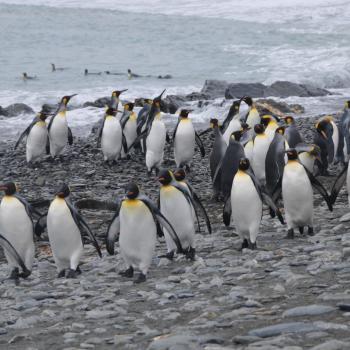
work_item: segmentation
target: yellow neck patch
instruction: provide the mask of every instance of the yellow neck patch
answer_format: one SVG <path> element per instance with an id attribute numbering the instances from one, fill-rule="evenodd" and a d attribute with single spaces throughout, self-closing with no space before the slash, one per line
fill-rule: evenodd
<path id="1" fill-rule="evenodd" d="M 133 208 L 140 207 L 142 205 L 142 201 L 141 201 L 137 199 L 128 199 L 124 200 L 122 205 L 126 208 Z"/>
<path id="2" fill-rule="evenodd" d="M 136 114 L 134 111 L 132 114 L 131 112 L 130 119 L 131 121 L 135 121 L 137 118 Z"/>
<path id="3" fill-rule="evenodd" d="M 62 117 L 66 117 L 66 110 L 60 112 L 59 111 L 58 116 Z"/>
<path id="4" fill-rule="evenodd" d="M 47 124 L 43 121 L 41 120 L 37 122 L 36 125 L 41 127 L 45 127 L 46 125 Z"/>
<path id="5" fill-rule="evenodd" d="M 155 117 L 155 119 L 160 120 L 161 118 L 161 113 L 159 112 Z"/>

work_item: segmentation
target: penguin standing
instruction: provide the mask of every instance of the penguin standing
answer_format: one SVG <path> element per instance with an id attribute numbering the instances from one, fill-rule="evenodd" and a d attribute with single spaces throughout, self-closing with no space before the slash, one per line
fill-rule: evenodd
<path id="1" fill-rule="evenodd" d="M 254 128 L 256 135 L 253 141 L 252 168 L 255 175 L 263 186 L 266 182 L 265 163 L 266 157 L 271 141 L 268 136 L 265 132 L 265 127 L 261 124 L 256 124 Z"/>
<path id="2" fill-rule="evenodd" d="M 338 123 L 338 128 L 339 138 L 336 156 L 336 161 L 344 164 L 349 161 L 350 145 L 350 101 L 346 101 L 340 119 Z"/>
<path id="3" fill-rule="evenodd" d="M 234 101 L 230 108 L 229 112 L 223 123 L 221 128 L 220 128 L 223 135 L 224 140 L 228 146 L 230 138 L 230 137 L 233 132 L 238 131 L 241 129 L 240 117 L 239 112 L 240 104 L 241 100 L 237 100 L 239 101 Z"/>
<path id="4" fill-rule="evenodd" d="M 213 187 L 213 198 L 218 200 L 221 192 L 221 168 L 219 168 L 214 182 L 215 173 L 225 154 L 227 146 L 226 142 L 225 142 L 221 133 L 220 128 L 218 124 L 218 119 L 211 119 L 210 124 L 214 132 L 215 137 L 212 149 L 209 158 L 211 176 Z"/>
<path id="5" fill-rule="evenodd" d="M 254 130 L 254 126 L 258 124 L 260 124 L 261 120 L 259 113 L 251 97 L 248 96 L 244 96 L 242 100 L 249 106 L 248 114 L 247 112 L 245 123 L 246 122 L 252 130 Z"/>
<path id="6" fill-rule="evenodd" d="M 75 278 L 80 271 L 79 266 L 80 259 L 83 252 L 83 230 L 87 235 L 94 246 L 99 256 L 102 257 L 101 251 L 96 239 L 85 221 L 72 204 L 69 197 L 70 193 L 69 187 L 63 183 L 49 207 L 47 215 L 47 231 L 53 255 L 58 272 L 58 277 Z"/>
<path id="7" fill-rule="evenodd" d="M 129 148 L 137 138 L 137 118 L 136 114 L 133 110 L 134 106 L 134 103 L 129 102 L 129 103 L 124 104 L 124 111 L 121 117 L 120 121 L 123 132 L 125 136 L 127 148 Z"/>
<path id="8" fill-rule="evenodd" d="M 10 182 L 0 186 L 0 190 L 5 192 L 5 195 L 1 201 L 0 206 L 0 232 L 12 245 L 25 265 L 25 270 L 16 257 L 6 251 L 5 254 L 9 265 L 12 269 L 11 276 L 12 279 L 24 278 L 28 277 L 31 273 L 34 258 L 35 250 L 33 235 L 34 234 L 33 219 L 34 216 L 41 216 L 28 202 L 17 194 L 16 185 L 12 182 Z M 19 269 L 23 269 L 20 274 Z"/>
<path id="9" fill-rule="evenodd" d="M 293 117 L 292 116 L 288 116 L 284 118 L 283 118 L 286 124 L 287 124 L 287 128 L 285 130 L 285 136 L 287 140 L 289 147 L 294 148 L 295 148 L 298 144 L 303 142 L 303 139 L 299 132 L 295 121 Z"/>
<path id="10" fill-rule="evenodd" d="M 124 136 L 120 121 L 116 116 L 116 109 L 108 108 L 105 113 L 103 121 L 98 133 L 98 145 L 102 144 L 101 145 L 102 150 L 105 162 L 115 162 L 119 159 L 121 152 L 123 146 L 126 153 L 127 147 L 125 136 Z"/>
<path id="11" fill-rule="evenodd" d="M 16 149 L 23 139 L 27 136 L 26 145 L 26 157 L 27 163 L 35 163 L 39 158 L 45 154 L 46 146 L 48 135 L 47 125 L 45 121 L 49 114 L 43 110 L 39 112 L 32 122 L 24 131 L 20 136 L 16 143 L 15 148 Z"/>
<path id="12" fill-rule="evenodd" d="M 270 197 L 265 193 L 250 168 L 250 161 L 246 158 L 240 158 L 239 163 L 238 170 L 233 180 L 231 193 L 225 203 L 223 217 L 225 225 L 229 227 L 231 220 L 231 214 L 238 234 L 242 240 L 242 248 L 256 249 L 256 241 L 261 221 L 263 208 L 262 204 L 263 200 L 268 204 L 273 211 L 277 214 L 282 224 L 284 224 L 282 216 Z"/>
<path id="13" fill-rule="evenodd" d="M 112 92 L 110 106 L 108 106 L 115 110 L 118 110 L 120 99 L 120 95 L 124 92 L 128 90 L 129 89 L 126 89 L 122 90 L 116 90 Z"/>
<path id="14" fill-rule="evenodd" d="M 201 152 L 201 156 L 204 157 L 205 156 L 205 152 L 203 144 L 198 134 L 194 129 L 192 122 L 188 117 L 190 110 L 181 110 L 178 122 L 174 130 L 173 136 L 174 148 L 174 154 L 175 160 L 177 167 L 182 167 L 186 166 L 189 171 L 189 165 L 194 155 L 195 147 L 196 142 Z"/>
<path id="15" fill-rule="evenodd" d="M 169 221 L 174 228 L 180 240 L 182 246 L 183 252 L 188 259 L 195 260 L 195 224 L 192 210 L 196 208 L 196 204 L 194 203 L 194 199 L 186 188 L 175 180 L 169 170 L 165 169 L 160 171 L 158 179 L 161 184 L 159 195 L 160 210 L 162 213 Z M 177 248 L 167 230 L 166 228 L 164 231 L 168 252 L 166 255 L 167 258 L 172 259 Z"/>
<path id="16" fill-rule="evenodd" d="M 122 199 L 118 205 L 117 210 L 108 228 L 106 246 L 109 254 L 114 255 L 114 243 L 119 238 L 120 251 L 124 261 L 128 267 L 128 269 L 120 273 L 122 276 L 131 278 L 134 274 L 134 269 L 139 268 L 140 274 L 135 283 L 144 282 L 152 260 L 155 250 L 157 236 L 164 236 L 162 227 L 166 228 L 167 232 L 175 247 L 182 252 L 182 247 L 178 237 L 174 229 L 167 219 L 161 213 L 157 207 L 151 202 L 149 198 L 141 194 L 137 185 L 133 183 L 126 185 L 126 196 Z"/>
<path id="17" fill-rule="evenodd" d="M 67 139 L 69 145 L 73 145 L 73 136 L 71 130 L 68 126 L 66 117 L 67 105 L 72 97 L 76 96 L 76 94 L 71 95 L 62 97 L 57 110 L 51 119 L 48 126 L 49 142 L 50 152 L 52 157 L 54 158 L 62 152 L 67 144 Z"/>
<path id="18" fill-rule="evenodd" d="M 301 234 L 302 234 L 305 226 L 308 226 L 308 235 L 314 235 L 313 224 L 313 192 L 312 185 L 320 193 L 326 202 L 330 211 L 332 211 L 332 205 L 327 192 L 322 185 L 298 160 L 298 152 L 294 149 L 287 150 L 288 161 L 284 169 L 282 180 L 276 190 L 281 191 L 284 203 L 285 214 L 288 231 L 287 238 L 292 239 L 294 238 L 294 229 L 298 227 Z"/>
<path id="19" fill-rule="evenodd" d="M 315 124 L 316 132 L 314 132 L 314 143 L 318 146 L 321 151 L 321 161 L 315 161 L 321 175 L 328 175 L 328 165 L 333 161 L 334 157 L 334 145 L 332 137 L 333 133 L 333 126 L 328 120 L 324 119 L 319 121 Z"/>
<path id="20" fill-rule="evenodd" d="M 262 123 L 265 127 L 265 132 L 271 142 L 273 138 L 274 138 L 276 129 L 279 127 L 278 122 L 279 122 L 279 118 L 276 117 L 271 115 L 265 115 L 261 117 L 261 121 Z"/>

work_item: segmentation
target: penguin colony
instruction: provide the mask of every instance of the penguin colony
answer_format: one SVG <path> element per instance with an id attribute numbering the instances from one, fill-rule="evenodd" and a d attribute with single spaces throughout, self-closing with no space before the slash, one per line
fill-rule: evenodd
<path id="1" fill-rule="evenodd" d="M 286 226 L 287 238 L 292 240 L 297 229 L 302 235 L 306 228 L 308 235 L 314 235 L 313 214 L 313 190 L 319 192 L 331 211 L 340 190 L 346 181 L 350 201 L 350 176 L 348 163 L 350 151 L 350 101 L 346 102 L 340 118 L 337 122 L 331 117 L 323 117 L 315 124 L 313 144 L 305 143 L 292 116 L 287 116 L 281 119 L 272 114 L 260 115 L 251 97 L 245 96 L 233 103 L 221 126 L 217 119 L 210 119 L 210 128 L 201 133 L 213 132 L 214 139 L 209 159 L 209 163 L 214 201 L 223 201 L 223 221 L 226 226 L 233 224 L 242 242 L 241 248 L 256 249 L 259 230 L 264 206 L 269 210 L 272 219 L 277 219 Z M 112 91 L 110 104 L 106 108 L 97 135 L 97 146 L 101 148 L 104 160 L 108 165 L 117 163 L 120 158 L 129 157 L 132 152 L 144 154 L 145 163 L 149 176 L 154 171 L 160 184 L 158 203 L 153 203 L 140 189 L 136 183 L 130 183 L 124 188 L 125 196 L 117 200 L 117 209 L 107 229 L 105 242 L 107 251 L 112 256 L 115 252 L 115 241 L 119 242 L 120 253 L 127 268 L 119 274 L 131 279 L 136 269 L 139 273 L 134 283 L 144 282 L 155 253 L 157 237 L 164 237 L 167 251 L 162 257 L 172 260 L 176 254 L 182 254 L 189 260 L 195 260 L 195 239 L 196 227 L 201 231 L 199 216 L 205 221 L 207 231 L 211 234 L 211 225 L 206 211 L 199 197 L 186 178 L 186 171 L 190 171 L 196 145 L 204 158 L 205 152 L 201 137 L 196 131 L 189 116 L 192 110 L 181 110 L 171 138 L 160 115 L 161 100 L 165 90 L 155 99 L 143 99 L 144 104 L 138 115 L 133 111 L 135 103 L 125 102 L 120 111 L 120 96 L 125 90 Z M 40 236 L 46 228 L 59 277 L 74 278 L 81 273 L 79 266 L 83 251 L 84 235 L 95 248 L 98 255 L 102 257 L 101 247 L 84 219 L 71 201 L 69 185 L 63 184 L 59 187 L 46 213 L 41 213 L 17 193 L 17 187 L 13 181 L 0 185 L 0 189 L 4 194 L 0 204 L 0 242 L 11 270 L 10 279 L 26 278 L 31 274 L 35 252 L 34 235 Z M 55 161 L 60 157 L 67 144 L 73 144 L 73 136 L 67 122 L 67 104 L 75 95 L 62 97 L 57 109 L 53 114 L 43 108 L 24 131 L 16 142 L 15 149 L 25 140 L 26 144 L 26 159 L 29 165 L 36 164 L 46 152 Z M 317 179 L 317 175 L 328 175 L 328 165 L 340 163 L 343 167 L 329 193 Z M 165 142 L 173 144 L 175 162 L 177 169 L 173 171 L 162 168 Z M 240 113 L 241 103 L 248 104 L 248 113 Z"/>

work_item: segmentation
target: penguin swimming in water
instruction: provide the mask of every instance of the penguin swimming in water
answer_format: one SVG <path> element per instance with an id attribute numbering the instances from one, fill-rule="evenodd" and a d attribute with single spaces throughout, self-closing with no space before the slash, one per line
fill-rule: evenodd
<path id="1" fill-rule="evenodd" d="M 241 129 L 241 125 L 239 111 L 241 100 L 237 100 L 239 101 L 234 101 L 231 106 L 228 114 L 223 123 L 221 129 L 220 127 L 222 134 L 223 132 L 223 137 L 226 144 L 227 146 L 229 143 L 230 137 L 233 132 L 238 131 Z"/>
<path id="2" fill-rule="evenodd" d="M 218 119 L 210 119 L 210 125 L 214 132 L 215 137 L 212 149 L 209 158 L 211 176 L 213 187 L 213 198 L 217 200 L 219 199 L 221 192 L 221 168 L 219 168 L 214 182 L 214 177 L 217 169 L 221 162 L 225 154 L 227 147 L 227 145 L 222 136 L 218 122 Z"/>
<path id="3" fill-rule="evenodd" d="M 174 154 L 175 160 L 177 167 L 182 167 L 186 166 L 189 171 L 189 164 L 194 156 L 195 146 L 195 142 L 199 148 L 202 157 L 206 156 L 205 155 L 205 150 L 202 142 L 198 134 L 195 130 L 193 126 L 192 121 L 188 118 L 188 114 L 192 111 L 184 109 L 180 111 L 178 122 L 173 132 Z"/>
<path id="4" fill-rule="evenodd" d="M 221 161 L 218 165 L 215 172 L 213 181 L 215 184 L 220 173 L 221 175 L 221 192 L 225 201 L 229 196 L 231 191 L 232 183 L 234 177 L 238 169 L 239 161 L 240 159 L 245 157 L 244 148 L 240 141 L 242 134 L 242 130 L 232 133 L 229 144 Z"/>
<path id="5" fill-rule="evenodd" d="M 344 164 L 349 161 L 350 145 L 350 101 L 346 101 L 345 105 L 338 123 L 338 128 L 339 138 L 336 156 L 336 161 Z"/>
<path id="6" fill-rule="evenodd" d="M 109 162 L 111 161 L 115 163 L 119 159 L 123 146 L 125 154 L 127 151 L 127 142 L 123 132 L 122 127 L 120 121 L 116 116 L 116 109 L 108 108 L 105 113 L 103 121 L 98 133 L 98 138 L 97 143 L 101 146 L 105 162 Z"/>
<path id="7" fill-rule="evenodd" d="M 246 158 L 241 158 L 239 161 L 238 170 L 234 177 L 230 196 L 226 200 L 224 208 L 223 217 L 225 225 L 229 227 L 231 220 L 231 214 L 238 234 L 242 240 L 242 248 L 256 249 L 256 241 L 262 217 L 263 201 L 277 214 L 281 223 L 284 224 L 283 218 L 279 210 L 271 199 L 261 186 L 250 168 L 250 161 Z"/>
<path id="8" fill-rule="evenodd" d="M 114 242 L 119 239 L 120 252 L 128 268 L 127 270 L 120 273 L 122 276 L 132 278 L 134 273 L 134 269 L 138 268 L 141 271 L 138 279 L 134 282 L 139 283 L 145 281 L 155 250 L 157 236 L 164 236 L 163 229 L 166 229 L 169 238 L 178 251 L 182 251 L 181 243 L 172 225 L 168 220 L 151 201 L 149 198 L 141 194 L 138 187 L 135 183 L 131 183 L 126 186 L 126 195 L 119 203 L 115 214 L 108 228 L 107 232 L 106 247 L 109 254 L 114 256 Z"/>
<path id="9" fill-rule="evenodd" d="M 262 123 L 265 127 L 265 133 L 268 137 L 271 142 L 273 138 L 274 138 L 276 129 L 279 127 L 278 122 L 280 121 L 278 117 L 271 115 L 265 115 L 261 117 L 261 121 Z"/>
<path id="10" fill-rule="evenodd" d="M 305 226 L 308 226 L 308 235 L 314 235 L 313 224 L 313 191 L 312 186 L 318 191 L 326 202 L 329 209 L 331 212 L 333 209 L 328 193 L 322 185 L 298 160 L 298 152 L 294 149 L 290 149 L 286 151 L 289 160 L 284 168 L 282 179 L 276 188 L 276 192 L 282 193 L 284 203 L 285 215 L 288 231 L 287 238 L 292 239 L 294 238 L 294 229 L 298 227 L 301 234 L 302 234 Z M 273 198 L 278 198 L 275 192 Z"/>
<path id="11" fill-rule="evenodd" d="M 129 102 L 124 104 L 124 111 L 121 117 L 120 121 L 123 132 L 125 136 L 127 147 L 128 148 L 133 144 L 137 137 L 137 118 L 136 114 L 133 110 L 134 106 L 134 103 Z"/>
<path id="12" fill-rule="evenodd" d="M 80 271 L 79 264 L 83 251 L 83 232 L 88 235 L 89 239 L 94 246 L 99 256 L 102 257 L 101 251 L 99 245 L 89 227 L 83 218 L 74 207 L 70 200 L 70 188 L 64 183 L 57 192 L 54 199 L 50 204 L 47 215 L 47 229 L 49 240 L 59 277 L 75 278 Z M 36 234 L 40 235 L 40 230 L 36 229 Z"/>
<path id="13" fill-rule="evenodd" d="M 72 132 L 68 125 L 66 117 L 67 105 L 72 97 L 76 96 L 76 94 L 71 95 L 62 97 L 57 110 L 52 117 L 50 121 L 48 126 L 49 144 L 49 150 L 53 158 L 60 154 L 64 149 L 67 143 L 67 139 L 69 145 L 73 145 L 73 137 Z"/>
<path id="14" fill-rule="evenodd" d="M 18 195 L 15 183 L 10 182 L 0 186 L 0 190 L 5 192 L 5 195 L 1 201 L 0 206 L 0 232 L 11 244 L 18 254 L 20 258 L 24 263 L 25 269 L 19 262 L 17 257 L 12 254 L 5 251 L 5 255 L 9 265 L 12 269 L 11 276 L 12 279 L 25 278 L 31 274 L 35 251 L 34 240 L 34 232 L 33 217 L 39 218 L 42 215 L 37 211 L 23 198 Z M 23 269 L 20 274 L 19 269 Z"/>
<path id="15" fill-rule="evenodd" d="M 249 106 L 249 109 L 245 119 L 245 121 L 249 126 L 252 130 L 254 130 L 254 126 L 261 123 L 261 119 L 258 111 L 251 97 L 247 96 L 246 96 L 241 99 Z"/>
<path id="16" fill-rule="evenodd" d="M 25 71 L 22 75 L 22 79 L 25 81 L 30 80 L 35 80 L 38 78 L 35 76 L 29 76 Z"/>
<path id="17" fill-rule="evenodd" d="M 53 63 L 51 63 L 52 71 L 53 72 L 59 71 L 63 71 L 67 69 L 68 68 L 59 67 L 55 67 L 57 66 Z"/>
<path id="18" fill-rule="evenodd" d="M 180 240 L 186 258 L 193 260 L 195 259 L 195 224 L 193 214 L 193 209 L 196 210 L 196 198 L 191 196 L 191 195 L 187 188 L 177 182 L 173 177 L 172 173 L 168 169 L 164 169 L 159 172 L 158 179 L 161 184 L 159 195 L 159 200 L 160 210 L 173 226 Z M 164 233 L 168 252 L 166 255 L 167 258 L 172 259 L 176 250 L 176 246 L 165 228 Z"/>
<path id="19" fill-rule="evenodd" d="M 253 141 L 253 145 L 252 160 L 251 164 L 255 175 L 263 186 L 266 184 L 266 180 L 265 165 L 266 157 L 271 141 L 268 136 L 265 132 L 265 127 L 261 124 L 257 124 L 253 127 L 256 134 Z"/>
<path id="20" fill-rule="evenodd" d="M 287 117 L 283 118 L 286 124 L 287 124 L 287 128 L 285 130 L 285 136 L 287 140 L 289 147 L 292 148 L 297 147 L 295 146 L 303 142 L 303 139 L 299 132 L 295 121 L 293 117 L 291 116 L 285 116 Z"/>
<path id="21" fill-rule="evenodd" d="M 26 143 L 26 157 L 27 163 L 35 163 L 41 156 L 45 154 L 48 135 L 47 125 L 45 121 L 49 115 L 46 111 L 42 110 L 42 111 L 38 113 L 31 123 L 24 131 L 20 136 L 16 143 L 15 150 L 25 137 L 27 138 Z"/>
<path id="22" fill-rule="evenodd" d="M 85 68 L 84 73 L 85 76 L 90 75 L 100 75 L 103 73 L 101 72 L 89 72 L 87 68 L 86 70 Z"/>

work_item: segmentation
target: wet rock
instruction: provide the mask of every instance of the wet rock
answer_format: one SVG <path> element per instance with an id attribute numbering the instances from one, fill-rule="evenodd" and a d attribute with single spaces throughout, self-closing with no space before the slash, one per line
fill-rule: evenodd
<path id="1" fill-rule="evenodd" d="M 313 331 L 319 329 L 311 323 L 301 322 L 292 322 L 290 323 L 283 323 L 265 327 L 252 330 L 248 332 L 248 335 L 262 337 L 262 338 L 276 336 L 281 334 L 290 333 L 304 333 Z"/>
<path id="2" fill-rule="evenodd" d="M 334 339 L 333 339 L 313 347 L 309 350 L 342 350 L 349 349 L 350 345 L 350 343 L 349 342 L 345 342 Z"/>
<path id="3" fill-rule="evenodd" d="M 13 117 L 17 116 L 21 114 L 34 114 L 34 110 L 32 108 L 25 104 L 21 103 L 16 103 L 10 105 L 5 108 L 0 107 L 0 115 L 8 117 Z"/>
<path id="4" fill-rule="evenodd" d="M 249 96 L 253 98 L 261 97 L 265 96 L 264 93 L 265 88 L 266 90 L 266 85 L 259 83 L 234 83 L 228 85 L 226 90 L 225 91 L 225 98 L 228 99 L 234 99 L 241 98 L 245 96 Z"/>
<path id="5" fill-rule="evenodd" d="M 201 91 L 201 93 L 208 95 L 211 99 L 215 99 L 215 98 L 224 96 L 226 91 L 228 87 L 228 83 L 226 81 L 216 80 L 206 80 L 203 87 Z"/>
<path id="6" fill-rule="evenodd" d="M 89 107 L 104 108 L 105 106 L 109 106 L 110 102 L 111 102 L 111 98 L 109 97 L 103 97 L 99 98 L 93 102 L 85 102 L 83 105 L 83 107 Z"/>
<path id="7" fill-rule="evenodd" d="M 264 96 L 273 96 L 280 97 L 284 98 L 292 96 L 306 97 L 317 96 L 325 96 L 331 94 L 330 92 L 324 89 L 313 87 L 311 85 L 299 84 L 286 81 L 276 81 L 264 90 Z"/>
<path id="8" fill-rule="evenodd" d="M 325 305 L 318 305 L 314 304 L 316 305 L 299 306 L 285 311 L 282 315 L 284 317 L 306 316 L 310 316 L 319 315 L 335 311 L 337 309 L 333 307 Z"/>

